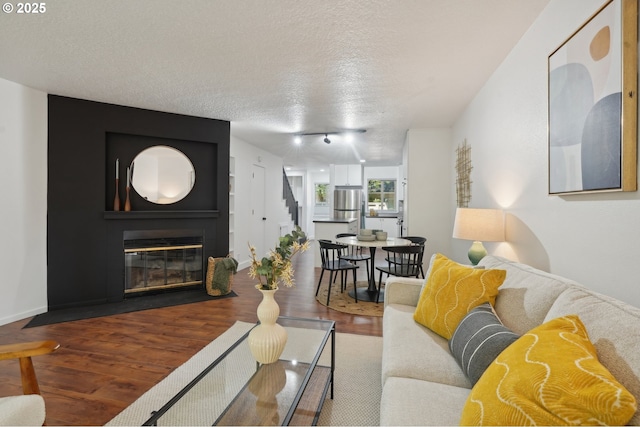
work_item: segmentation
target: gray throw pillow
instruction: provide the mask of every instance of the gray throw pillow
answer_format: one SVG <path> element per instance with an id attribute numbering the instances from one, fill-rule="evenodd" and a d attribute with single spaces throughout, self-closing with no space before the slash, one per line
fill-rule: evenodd
<path id="1" fill-rule="evenodd" d="M 520 337 L 504 326 L 494 311 L 490 303 L 485 303 L 470 311 L 459 324 L 449 342 L 449 349 L 466 375 L 474 386 L 487 368 L 503 350 Z"/>

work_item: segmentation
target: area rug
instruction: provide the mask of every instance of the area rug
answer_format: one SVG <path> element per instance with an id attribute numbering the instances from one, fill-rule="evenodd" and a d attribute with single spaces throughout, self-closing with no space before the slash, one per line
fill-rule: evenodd
<path id="1" fill-rule="evenodd" d="M 119 302 L 110 303 L 58 310 L 53 310 L 36 316 L 22 328 L 27 328 L 65 322 L 132 312 L 150 309 L 160 308 L 205 301 L 215 299 L 220 299 L 238 296 L 233 291 L 226 295 L 213 297 L 207 294 L 204 289 L 193 289 L 162 293 L 154 295 L 132 297 Z"/>
<path id="2" fill-rule="evenodd" d="M 336 333 L 336 350 L 334 396 L 333 401 L 327 396 L 318 421 L 319 425 L 347 426 L 352 425 L 379 425 L 379 406 L 381 395 L 381 368 L 382 338 L 350 334 Z M 158 409 L 169 400 L 254 325 L 237 321 L 234 325 L 138 399 L 113 419 L 106 424 L 111 426 L 140 425 L 150 417 L 151 412 Z M 169 425 L 198 425 L 196 409 L 187 406 L 183 415 L 174 415 Z M 328 366 L 330 363 L 330 351 L 328 345 L 318 364 Z M 232 384 L 230 377 L 231 373 L 227 370 L 221 380 Z"/>
<path id="3" fill-rule="evenodd" d="M 354 298 L 348 295 L 349 291 L 353 291 L 353 281 L 349 284 L 344 292 L 340 292 L 340 286 L 339 281 L 331 286 L 331 291 L 330 302 L 328 307 L 334 310 L 346 313 L 360 315 L 381 317 L 383 314 L 384 306 L 383 302 L 378 303 L 358 300 L 357 304 Z M 326 306 L 328 288 L 327 279 L 324 279 L 316 298 L 319 303 Z M 356 284 L 358 288 L 366 288 L 368 285 L 366 281 L 358 281 Z"/>

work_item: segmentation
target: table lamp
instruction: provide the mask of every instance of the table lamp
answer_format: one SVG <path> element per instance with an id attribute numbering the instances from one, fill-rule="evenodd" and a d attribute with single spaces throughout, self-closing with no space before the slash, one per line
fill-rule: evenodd
<path id="1" fill-rule="evenodd" d="M 474 267 L 487 253 L 481 241 L 505 241 L 504 220 L 504 215 L 502 210 L 498 209 L 487 209 L 457 208 L 454 224 L 453 233 L 454 238 L 469 240 L 474 241 L 468 253 L 469 258 Z"/>

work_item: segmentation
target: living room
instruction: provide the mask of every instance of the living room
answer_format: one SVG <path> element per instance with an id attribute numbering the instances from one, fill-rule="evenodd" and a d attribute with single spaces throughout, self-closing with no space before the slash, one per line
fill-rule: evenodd
<path id="1" fill-rule="evenodd" d="M 626 192 L 561 196 L 549 196 L 547 188 L 547 81 L 546 64 L 548 55 L 592 14 L 599 2 L 556 2 L 552 0 L 451 127 L 432 129 L 408 129 L 404 157 L 409 185 L 406 191 L 406 225 L 412 234 L 429 236 L 429 250 L 450 254 L 454 260 L 466 260 L 467 242 L 450 238 L 455 208 L 454 163 L 455 149 L 466 139 L 472 150 L 473 168 L 472 207 L 504 208 L 507 218 L 507 243 L 486 244 L 490 252 L 517 258 L 521 261 L 551 272 L 572 277 L 594 289 L 640 306 L 640 291 L 635 284 L 631 259 L 639 231 L 634 225 L 640 205 L 637 192 Z M 3 147 L 7 166 L 4 170 L 6 193 L 14 195 L 13 209 L 5 213 L 4 232 L 10 241 L 26 245 L 19 249 L 5 247 L 3 256 L 4 268 L 10 275 L 2 284 L 3 294 L 13 296 L 0 302 L 3 322 L 34 314 L 46 307 L 46 226 L 44 219 L 46 208 L 46 93 L 14 83 L 4 77 L 2 107 L 5 119 L 3 137 L 11 139 Z M 273 240 L 277 230 L 265 240 Z"/>
<path id="2" fill-rule="evenodd" d="M 438 251 L 461 263 L 466 263 L 470 242 L 452 238 L 456 204 L 455 181 L 455 151 L 466 141 L 470 147 L 473 166 L 471 207 L 504 209 L 506 217 L 506 242 L 485 244 L 490 254 L 506 257 L 552 273 L 568 277 L 592 289 L 640 308 L 640 289 L 637 284 L 632 256 L 636 251 L 640 230 L 636 223 L 640 213 L 640 196 L 637 191 L 550 195 L 548 188 L 549 164 L 548 147 L 548 57 L 593 15 L 603 4 L 603 0 L 551 0 L 478 90 L 468 94 L 468 103 L 448 126 L 407 128 L 403 151 L 403 165 L 408 183 L 405 196 L 406 227 L 411 234 L 428 236 L 427 257 Z M 19 83 L 20 75 L 7 71 L 0 74 L 0 148 L 4 162 L 2 185 L 6 199 L 2 233 L 5 237 L 0 264 L 6 276 L 1 284 L 0 323 L 7 324 L 47 310 L 47 92 Z M 281 180 L 282 163 L 272 154 L 234 136 L 232 120 L 230 153 L 248 165 L 254 161 L 251 157 L 260 156 L 269 166 L 269 181 Z M 273 229 L 264 240 L 275 241 L 278 231 Z M 83 197 L 70 189 L 70 197 Z M 473 70 L 475 63 L 466 63 L 465 67 Z M 84 99 L 92 100 L 92 93 L 87 93 Z"/>

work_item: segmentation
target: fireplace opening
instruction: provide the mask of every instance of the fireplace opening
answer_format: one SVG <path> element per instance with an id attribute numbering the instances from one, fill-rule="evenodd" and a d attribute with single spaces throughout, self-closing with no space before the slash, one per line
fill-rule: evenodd
<path id="1" fill-rule="evenodd" d="M 145 230 L 143 231 L 124 231 L 124 240 L 125 274 L 125 295 L 191 286 L 202 285 L 203 281 L 203 233 L 190 230 Z"/>

